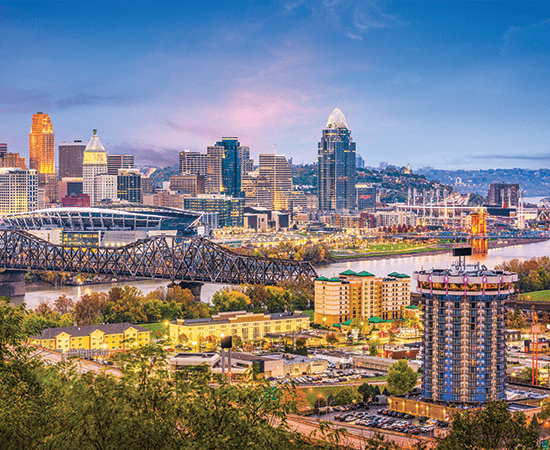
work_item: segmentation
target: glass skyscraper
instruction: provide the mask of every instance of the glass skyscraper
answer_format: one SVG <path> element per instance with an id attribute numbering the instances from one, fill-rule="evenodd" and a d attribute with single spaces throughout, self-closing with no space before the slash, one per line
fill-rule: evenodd
<path id="1" fill-rule="evenodd" d="M 356 144 L 352 141 L 351 134 L 344 115 L 337 107 L 329 117 L 326 127 L 323 131 L 321 141 L 318 145 L 318 193 L 320 210 L 351 210 L 356 208 L 356 191 L 355 187 L 356 177 Z"/>
<path id="2" fill-rule="evenodd" d="M 236 197 L 241 197 L 241 182 L 242 178 L 241 161 L 239 150 L 240 144 L 237 137 L 222 137 L 222 141 L 216 143 L 216 146 L 224 147 L 224 154 L 222 162 L 222 176 L 223 194 Z"/>

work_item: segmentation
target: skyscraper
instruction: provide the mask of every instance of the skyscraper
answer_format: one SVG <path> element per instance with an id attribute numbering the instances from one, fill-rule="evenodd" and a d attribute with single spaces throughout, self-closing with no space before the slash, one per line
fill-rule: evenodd
<path id="1" fill-rule="evenodd" d="M 76 140 L 71 143 L 60 143 L 58 147 L 59 149 L 59 178 L 82 178 L 82 173 L 83 157 L 86 146 L 81 140 Z"/>
<path id="2" fill-rule="evenodd" d="M 179 173 L 180 175 L 189 174 L 196 174 L 204 176 L 208 175 L 207 174 L 207 154 L 203 154 L 198 152 L 191 152 L 187 150 L 179 153 L 179 166 L 180 170 Z"/>
<path id="3" fill-rule="evenodd" d="M 39 112 L 33 115 L 31 129 L 29 137 L 29 148 L 30 158 L 29 167 L 36 170 L 41 174 L 55 174 L 54 136 L 52 125 L 49 115 Z"/>
<path id="4" fill-rule="evenodd" d="M 91 207 L 97 203 L 95 202 L 103 199 L 103 193 L 96 198 L 95 193 L 95 176 L 102 174 L 107 174 L 108 169 L 106 152 L 97 135 L 97 130 L 93 129 L 93 135 L 84 152 L 83 163 L 83 193 L 89 195 Z M 116 175 L 114 184 L 116 194 Z"/>
<path id="5" fill-rule="evenodd" d="M 206 187 L 206 193 L 211 194 L 219 194 L 223 192 L 222 163 L 224 155 L 224 147 L 217 145 L 216 146 L 207 146 L 207 164 Z"/>
<path id="6" fill-rule="evenodd" d="M 287 208 L 287 204 L 292 188 L 292 173 L 286 158 L 284 155 L 268 154 L 259 154 L 259 173 L 260 177 L 264 177 L 269 181 L 271 196 L 271 203 L 270 208 L 273 210 L 281 210 Z"/>
<path id="7" fill-rule="evenodd" d="M 0 214 L 6 214 L 24 212 L 36 210 L 38 206 L 38 178 L 36 170 L 28 170 L 17 168 L 0 168 Z"/>
<path id="8" fill-rule="evenodd" d="M 119 169 L 117 177 L 117 195 L 118 199 L 127 201 L 131 203 L 142 203 L 141 176 L 139 169 Z"/>
<path id="9" fill-rule="evenodd" d="M 239 147 L 239 156 L 241 160 L 241 163 L 242 175 L 246 175 L 248 172 L 252 172 L 254 169 L 254 162 L 255 161 L 250 158 L 250 148 L 247 146 L 243 146 Z"/>
<path id="10" fill-rule="evenodd" d="M 222 137 L 222 141 L 216 143 L 216 146 L 220 146 L 224 148 L 224 152 L 222 162 L 222 176 L 223 194 L 236 197 L 241 197 L 241 182 L 242 176 L 241 161 L 239 149 L 240 145 L 237 137 Z"/>
<path id="11" fill-rule="evenodd" d="M 135 159 L 134 155 L 107 155 L 108 175 L 118 175 L 118 169 L 135 169 Z"/>
<path id="12" fill-rule="evenodd" d="M 329 117 L 326 127 L 322 132 L 322 138 L 318 146 L 318 193 L 320 210 L 351 210 L 355 208 L 356 196 L 355 184 L 356 178 L 356 144 L 352 141 L 351 134 L 344 115 L 337 107 Z"/>
<path id="13" fill-rule="evenodd" d="M 8 149 L 7 147 L 7 143 L 0 143 L 0 153 L 6 153 Z"/>

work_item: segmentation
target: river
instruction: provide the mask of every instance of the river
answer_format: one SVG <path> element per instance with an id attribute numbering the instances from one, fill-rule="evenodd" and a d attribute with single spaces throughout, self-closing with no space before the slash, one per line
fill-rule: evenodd
<path id="1" fill-rule="evenodd" d="M 416 270 L 448 267 L 453 260 L 451 254 L 423 255 L 371 260 L 333 263 L 316 269 L 318 274 L 327 277 L 336 276 L 341 272 L 350 269 L 358 272 L 365 270 L 379 277 L 385 276 L 392 272 L 404 273 L 410 275 Z M 168 281 L 144 280 L 142 281 L 134 281 L 81 286 L 63 286 L 58 288 L 39 286 L 27 286 L 25 297 L 14 299 L 14 303 L 20 304 L 24 301 L 29 308 L 35 308 L 41 300 L 52 303 L 58 297 L 63 294 L 76 300 L 86 293 L 97 292 L 108 292 L 112 287 L 129 285 L 138 287 L 145 294 L 160 287 L 168 286 Z M 490 268 L 501 263 L 515 258 L 526 259 L 550 255 L 550 241 L 539 242 L 494 249 L 490 249 L 488 255 L 484 257 L 469 258 L 470 261 L 478 261 Z M 201 294 L 202 301 L 209 302 L 215 292 L 220 289 L 223 285 L 209 283 L 203 286 Z"/>

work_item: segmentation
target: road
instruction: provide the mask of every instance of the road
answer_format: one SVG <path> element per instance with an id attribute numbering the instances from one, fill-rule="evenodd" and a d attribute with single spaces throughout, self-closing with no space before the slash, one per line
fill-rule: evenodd
<path id="1" fill-rule="evenodd" d="M 81 374 L 89 372 L 102 373 L 106 373 L 118 377 L 122 375 L 120 371 L 116 368 L 111 366 L 106 366 L 93 361 L 75 358 L 74 360 L 78 368 L 78 372 Z M 39 358 L 52 364 L 58 363 L 66 359 L 67 356 L 57 352 L 42 348 L 39 348 L 30 355 L 33 357 Z"/>
<path id="2" fill-rule="evenodd" d="M 351 425 L 339 424 L 337 428 L 345 429 L 343 439 L 340 443 L 356 449 L 363 449 L 365 446 L 365 441 L 377 434 L 383 435 L 386 439 L 394 442 L 402 449 L 412 449 L 414 444 L 421 440 L 426 444 L 428 449 L 436 447 L 436 440 L 428 438 L 420 438 L 403 436 L 396 433 L 390 433 L 383 430 L 372 430 L 362 427 Z M 288 422 L 292 429 L 299 432 L 304 435 L 320 437 L 319 424 L 317 420 L 294 415 L 288 416 Z"/>

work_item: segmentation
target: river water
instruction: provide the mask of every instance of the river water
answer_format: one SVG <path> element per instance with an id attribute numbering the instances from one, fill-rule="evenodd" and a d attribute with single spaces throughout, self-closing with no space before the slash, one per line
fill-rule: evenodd
<path id="1" fill-rule="evenodd" d="M 336 276 L 341 272 L 350 269 L 357 272 L 365 270 L 379 277 L 385 276 L 392 272 L 404 273 L 410 275 L 417 270 L 435 268 L 446 268 L 452 263 L 453 259 L 450 253 L 433 255 L 423 255 L 373 260 L 334 263 L 316 269 L 318 274 L 327 277 Z M 63 286 L 58 288 L 39 286 L 27 286 L 24 298 L 14 299 L 14 303 L 19 304 L 25 302 L 28 308 L 35 308 L 41 300 L 52 303 L 57 298 L 63 294 L 76 300 L 86 293 L 97 292 L 108 292 L 112 287 L 129 285 L 138 287 L 145 294 L 160 287 L 168 286 L 168 281 L 148 280 L 81 286 Z M 515 258 L 526 259 L 550 255 L 550 241 L 545 241 L 494 249 L 490 249 L 488 254 L 484 257 L 469 258 L 469 261 L 479 261 L 491 269 L 496 265 Z M 218 284 L 204 284 L 201 294 L 202 301 L 209 303 L 214 293 L 224 285 Z"/>

